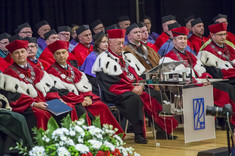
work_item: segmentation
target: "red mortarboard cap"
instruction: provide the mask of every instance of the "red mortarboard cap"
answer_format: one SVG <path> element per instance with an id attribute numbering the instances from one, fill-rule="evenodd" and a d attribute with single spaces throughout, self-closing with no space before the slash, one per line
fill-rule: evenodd
<path id="1" fill-rule="evenodd" d="M 181 35 L 186 35 L 187 36 L 188 35 L 190 30 L 187 28 L 183 26 L 181 27 L 175 28 L 171 30 L 173 35 L 173 37 L 175 37 Z"/>
<path id="2" fill-rule="evenodd" d="M 58 40 L 52 43 L 53 44 L 48 45 L 48 49 L 54 54 L 54 52 L 55 52 L 60 49 L 64 49 L 68 50 L 69 46 L 69 42 Z"/>
<path id="3" fill-rule="evenodd" d="M 107 30 L 108 35 L 109 39 L 121 38 L 125 38 L 125 36 L 126 30 L 124 29 L 110 29 L 112 30 Z"/>
<path id="4" fill-rule="evenodd" d="M 216 24 L 215 24 L 208 26 L 209 31 L 214 34 L 215 33 L 222 31 L 227 31 L 227 23 L 218 23 Z"/>
<path id="5" fill-rule="evenodd" d="M 7 45 L 6 47 L 10 53 L 13 53 L 15 50 L 23 48 L 27 49 L 28 47 L 28 43 L 30 42 L 26 41 L 20 40 L 16 40 L 12 42 Z"/>

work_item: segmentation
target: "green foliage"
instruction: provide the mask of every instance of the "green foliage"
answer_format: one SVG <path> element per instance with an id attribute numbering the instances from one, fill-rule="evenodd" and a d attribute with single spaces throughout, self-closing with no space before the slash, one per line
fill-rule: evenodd
<path id="1" fill-rule="evenodd" d="M 62 127 L 69 129 L 70 125 L 72 122 L 70 115 L 68 114 L 62 121 L 61 126 L 62 124 Z"/>
<path id="2" fill-rule="evenodd" d="M 99 115 L 98 118 L 97 116 L 93 122 L 92 120 L 92 125 L 97 126 L 95 127 L 101 128 L 100 117 Z"/>
<path id="3" fill-rule="evenodd" d="M 47 129 L 49 129 L 48 137 L 51 137 L 54 130 L 56 130 L 58 127 L 59 129 L 59 127 L 56 121 L 52 116 L 49 120 L 47 125 Z"/>

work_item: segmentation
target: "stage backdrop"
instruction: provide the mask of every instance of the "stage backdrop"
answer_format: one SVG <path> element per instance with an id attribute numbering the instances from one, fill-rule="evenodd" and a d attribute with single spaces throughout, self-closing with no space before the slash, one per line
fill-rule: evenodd
<path id="1" fill-rule="evenodd" d="M 13 34 L 17 25 L 27 22 L 33 27 L 38 22 L 44 19 L 48 21 L 53 28 L 64 25 L 79 24 L 89 24 L 99 17 L 103 22 L 106 27 L 117 22 L 118 16 L 124 15 L 128 15 L 132 22 L 136 22 L 136 0 L 0 0 L 0 17 L 1 15 L 0 33 L 7 32 Z M 179 1 L 171 0 L 139 0 L 140 19 L 145 14 L 152 18 L 153 31 L 161 33 L 161 16 L 169 14 L 176 15 L 178 22 L 182 25 L 184 25 L 184 18 L 188 15 L 193 14 L 197 17 L 201 17 L 206 27 L 206 32 L 208 35 L 207 26 L 212 23 L 212 18 L 218 13 L 228 14 L 229 18 L 229 30 L 235 34 L 235 23 L 233 19 L 235 19 L 235 0 L 183 0 Z M 36 32 L 34 30 L 34 36 L 36 36 Z"/>

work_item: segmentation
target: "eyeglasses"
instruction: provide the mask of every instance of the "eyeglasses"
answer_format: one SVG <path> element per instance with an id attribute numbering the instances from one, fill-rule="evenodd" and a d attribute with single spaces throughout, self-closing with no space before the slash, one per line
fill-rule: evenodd
<path id="1" fill-rule="evenodd" d="M 70 33 L 58 33 L 64 36 L 70 36 Z"/>
<path id="2" fill-rule="evenodd" d="M 100 30 L 105 28 L 103 26 L 95 29 L 93 30 Z"/>
<path id="3" fill-rule="evenodd" d="M 215 34 L 219 37 L 226 36 L 229 34 L 226 33 L 222 33 L 224 34 Z"/>
<path id="4" fill-rule="evenodd" d="M 23 31 L 19 33 L 29 34 L 32 34 L 34 32 L 30 31 Z"/>

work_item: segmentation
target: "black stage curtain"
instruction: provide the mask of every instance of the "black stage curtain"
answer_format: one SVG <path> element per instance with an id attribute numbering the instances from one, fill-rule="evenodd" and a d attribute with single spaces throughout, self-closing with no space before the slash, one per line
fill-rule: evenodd
<path id="1" fill-rule="evenodd" d="M 13 34 L 17 25 L 27 22 L 33 27 L 38 22 L 44 19 L 48 21 L 52 27 L 56 29 L 58 26 L 76 24 L 89 24 L 98 18 L 102 20 L 105 26 L 108 26 L 117 22 L 117 18 L 122 15 L 128 15 L 132 22 L 136 22 L 136 0 L 0 0 L 0 12 L 1 18 L 0 33 L 7 32 Z M 235 31 L 235 24 L 232 19 L 235 19 L 235 0 L 179 0 L 181 1 L 174 0 L 139 0 L 140 12 L 140 20 L 144 14 L 150 16 L 152 20 L 152 27 L 155 32 L 161 33 L 161 16 L 172 14 L 176 15 L 178 22 L 182 25 L 184 25 L 184 18 L 188 15 L 193 14 L 197 17 L 201 17 L 205 25 L 206 31 L 207 33 L 207 26 L 212 23 L 212 18 L 218 13 L 228 14 L 229 18 L 229 30 L 234 33 Z M 36 36 L 36 32 L 34 31 L 34 36 Z"/>

